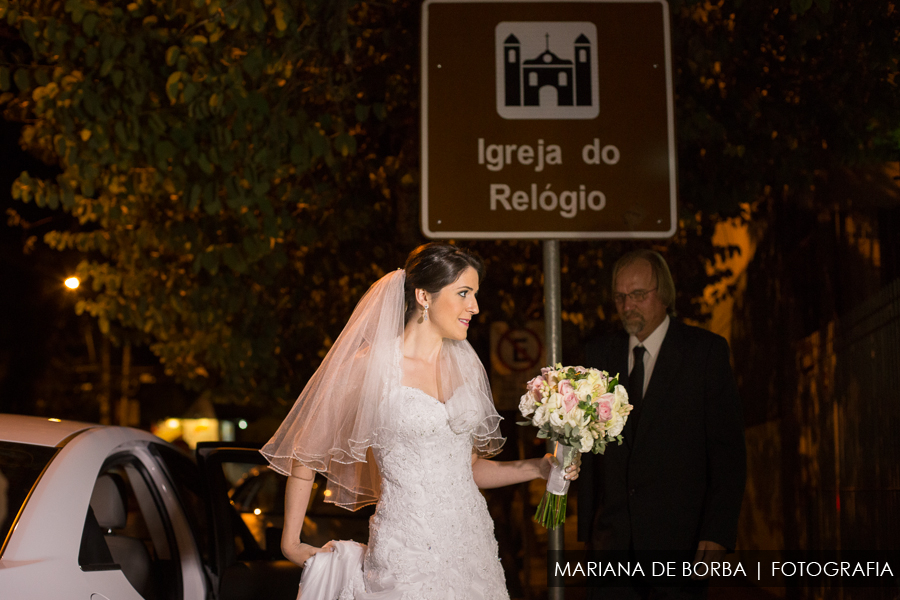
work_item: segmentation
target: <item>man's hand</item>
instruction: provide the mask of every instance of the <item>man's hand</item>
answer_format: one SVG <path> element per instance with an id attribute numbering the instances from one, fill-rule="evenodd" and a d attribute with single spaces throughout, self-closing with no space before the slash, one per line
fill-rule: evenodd
<path id="1" fill-rule="evenodd" d="M 709 578 L 710 566 L 712 562 L 722 562 L 726 554 L 726 548 L 715 542 L 705 540 L 699 542 L 697 551 L 694 560 L 694 573 L 691 578 L 695 580 L 703 580 Z M 706 563 L 705 575 L 698 575 L 696 565 L 700 562 Z M 704 571 L 701 567 L 701 573 Z"/>

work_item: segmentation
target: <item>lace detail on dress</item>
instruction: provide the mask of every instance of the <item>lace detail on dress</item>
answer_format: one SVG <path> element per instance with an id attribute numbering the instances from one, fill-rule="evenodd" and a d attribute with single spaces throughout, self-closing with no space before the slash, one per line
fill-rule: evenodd
<path id="1" fill-rule="evenodd" d="M 471 466 L 472 442 L 470 433 L 455 433 L 449 428 L 446 406 L 421 390 L 403 386 L 392 394 L 390 419 L 392 433 L 375 452 L 382 478 L 381 497 L 370 523 L 370 543 L 365 559 L 365 590 L 345 590 L 340 598 L 366 598 L 368 594 L 377 594 L 378 598 L 417 599 L 445 598 L 466 599 L 508 599 L 505 582 L 486 502 L 474 483 Z"/>

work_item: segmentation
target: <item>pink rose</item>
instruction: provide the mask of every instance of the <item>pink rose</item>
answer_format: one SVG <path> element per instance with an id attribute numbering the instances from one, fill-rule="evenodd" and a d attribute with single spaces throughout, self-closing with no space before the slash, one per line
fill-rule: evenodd
<path id="1" fill-rule="evenodd" d="M 576 395 L 573 391 L 568 393 L 563 396 L 563 404 L 565 408 L 566 412 L 571 412 L 578 404 L 578 400 Z"/>
<path id="2" fill-rule="evenodd" d="M 574 392 L 574 388 L 572 385 L 570 380 L 566 379 L 560 381 L 558 385 L 558 393 L 563 396 L 567 395 Z"/>
<path id="3" fill-rule="evenodd" d="M 612 414 L 612 409 L 610 405 L 607 401 L 601 401 L 598 405 L 598 414 L 600 422 L 606 422 L 611 418 Z"/>
<path id="4" fill-rule="evenodd" d="M 614 403 L 615 399 L 615 394 L 608 392 L 598 396 L 594 396 L 594 402 L 598 403 L 602 401 L 609 402 L 610 406 Z"/>
<path id="5" fill-rule="evenodd" d="M 597 409 L 599 420 L 602 422 L 608 421 L 612 415 L 612 404 L 614 401 L 614 394 L 608 393 L 601 395 L 598 401 Z"/>
<path id="6" fill-rule="evenodd" d="M 544 382 L 542 377 L 538 376 L 528 382 L 526 385 L 528 391 L 535 402 L 539 402 L 542 401 L 542 393 L 541 389 Z"/>

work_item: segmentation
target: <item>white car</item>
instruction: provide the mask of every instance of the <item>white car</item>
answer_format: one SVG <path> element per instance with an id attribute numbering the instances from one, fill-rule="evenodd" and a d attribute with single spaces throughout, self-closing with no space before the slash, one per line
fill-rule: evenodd
<path id="1" fill-rule="evenodd" d="M 200 444 L 195 462 L 171 445 L 146 432 L 135 429 L 13 415 L 0 416 L 0 596 L 13 600 L 105 600 L 219 600 L 296 598 L 301 570 L 281 556 L 278 540 L 283 519 L 283 477 L 273 477 L 258 450 L 229 444 Z M 360 538 L 341 530 L 330 510 L 315 496 L 302 537 L 311 539 L 319 528 L 328 537 Z M 258 495 L 259 507 L 248 506 L 246 492 L 238 503 L 230 498 L 260 475 L 277 483 Z M 364 531 L 367 514 L 347 513 L 350 530 Z M 317 521 L 317 509 L 324 518 Z"/>

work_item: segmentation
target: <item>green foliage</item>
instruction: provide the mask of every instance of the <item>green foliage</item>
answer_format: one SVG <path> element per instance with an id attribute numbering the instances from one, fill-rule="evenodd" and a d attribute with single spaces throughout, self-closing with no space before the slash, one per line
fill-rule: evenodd
<path id="1" fill-rule="evenodd" d="M 896 160 L 898 146 L 895 135 L 900 129 L 900 99 L 895 80 L 900 52 L 900 12 L 893 3 L 863 3 L 850 0 L 792 0 L 790 8 L 776 3 L 737 1 L 700 2 L 684 0 L 672 3 L 678 133 L 679 183 L 684 201 L 706 214 L 738 215 L 743 204 L 757 205 L 786 202 L 808 204 L 826 202 L 818 190 L 826 186 L 830 173 L 850 167 Z"/>
<path id="2" fill-rule="evenodd" d="M 54 181 L 23 175 L 13 185 L 14 198 L 69 213 L 77 227 L 47 234 L 47 245 L 85 254 L 78 273 L 88 284 L 77 310 L 94 316 L 104 331 L 138 331 L 178 381 L 238 401 L 290 401 L 322 357 L 365 288 L 386 269 L 396 268 L 420 238 L 415 230 L 418 174 L 418 88 L 416 77 L 418 3 L 407 0 L 352 4 L 345 0 L 137 0 L 128 4 L 101 0 L 0 0 L 0 18 L 19 33 L 22 47 L 3 50 L 0 59 L 0 99 L 7 116 L 27 123 L 20 143 L 28 150 L 62 169 Z M 720 217 L 752 214 L 747 208 L 774 203 L 813 202 L 830 169 L 894 157 L 900 140 L 900 101 L 894 81 L 898 62 L 898 12 L 893 5 L 842 0 L 794 0 L 790 8 L 744 1 L 671 1 L 679 169 L 680 227 L 674 239 L 654 244 L 667 256 L 680 291 L 676 306 L 680 315 L 702 319 L 701 291 L 711 279 L 707 261 L 735 250 L 712 247 L 711 236 Z M 610 318 L 609 275 L 612 259 L 640 242 L 573 243 L 562 244 L 564 355 L 577 362 L 581 340 Z M 482 321 L 539 319 L 543 311 L 542 260 L 540 243 L 486 241 L 470 244 L 487 259 L 489 277 L 482 298 Z M 471 333 L 475 347 L 484 350 L 487 327 Z"/>
<path id="3" fill-rule="evenodd" d="M 325 332 L 339 326 L 364 289 L 383 272 L 378 265 L 390 252 L 390 235 L 370 236 L 371 230 L 388 231 L 393 216 L 389 199 L 404 177 L 412 178 L 395 135 L 411 123 L 406 114 L 396 117 L 397 99 L 410 97 L 410 52 L 412 35 L 403 29 L 414 13 L 400 1 L 373 6 L 326 0 L 297 3 L 284 0 L 137 0 L 128 4 L 113 1 L 71 0 L 55 3 L 1 0 L 0 16 L 17 29 L 30 52 L 10 51 L 0 58 L 0 86 L 8 116 L 27 121 L 22 138 L 23 147 L 60 165 L 56 180 L 40 180 L 23 173 L 12 186 L 15 199 L 69 212 L 77 221 L 77 230 L 50 232 L 44 241 L 54 249 L 75 249 L 86 255 L 77 273 L 89 285 L 76 310 L 94 316 L 106 333 L 112 324 L 143 334 L 169 373 L 190 387 L 215 389 L 218 396 L 236 400 L 292 400 L 301 379 L 321 358 Z"/>

